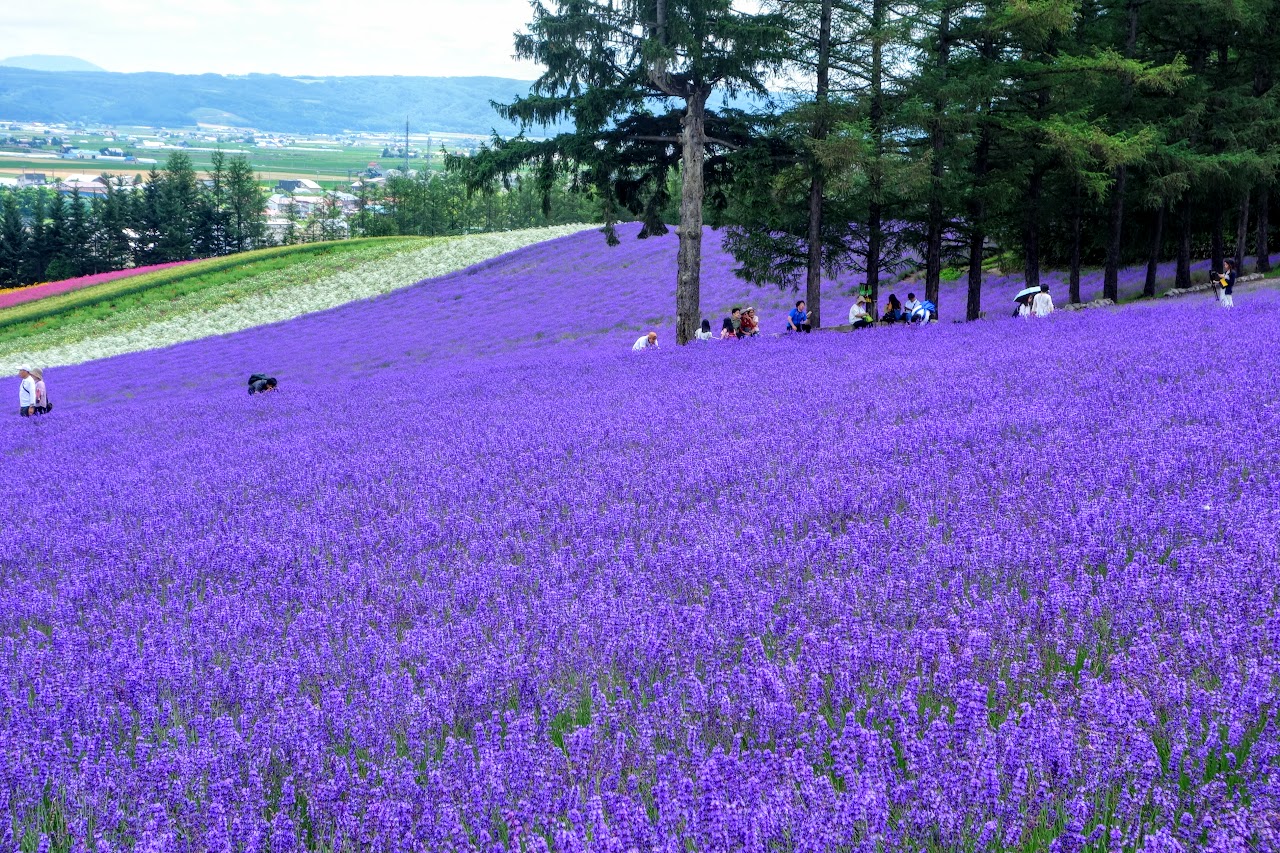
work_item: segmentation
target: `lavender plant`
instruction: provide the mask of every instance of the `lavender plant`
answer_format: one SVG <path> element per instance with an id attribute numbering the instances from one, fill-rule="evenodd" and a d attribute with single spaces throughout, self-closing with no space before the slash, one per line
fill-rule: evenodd
<path id="1" fill-rule="evenodd" d="M 1280 620 L 1276 598 L 1280 509 L 1280 294 L 1262 290 L 1225 312 L 1204 298 L 1056 316 L 1042 322 L 999 321 L 670 346 L 671 237 L 605 252 L 590 233 L 535 247 L 413 288 L 262 328 L 48 372 L 56 413 L 0 425 L 9 481 L 0 502 L 0 847 L 25 850 L 1162 851 L 1275 849 L 1280 828 Z M 709 266 L 704 303 L 723 309 L 748 296 L 726 266 Z M 242 376 L 266 368 L 281 379 L 277 394 L 246 396 Z M 658 327 L 661 347 L 632 354 L 635 329 Z M 766 332 L 779 325 L 785 294 L 761 305 Z"/>

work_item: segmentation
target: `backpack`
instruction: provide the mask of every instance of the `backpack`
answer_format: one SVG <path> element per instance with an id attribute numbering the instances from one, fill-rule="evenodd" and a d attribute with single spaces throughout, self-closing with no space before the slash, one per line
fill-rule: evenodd
<path id="1" fill-rule="evenodd" d="M 264 381 L 271 378 L 265 374 L 255 373 L 250 376 L 248 381 L 248 385 L 252 386 L 255 382 L 260 381 Z"/>

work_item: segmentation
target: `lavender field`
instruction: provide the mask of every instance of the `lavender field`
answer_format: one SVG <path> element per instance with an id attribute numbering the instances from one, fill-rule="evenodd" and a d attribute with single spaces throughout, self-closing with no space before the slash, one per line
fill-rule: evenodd
<path id="1" fill-rule="evenodd" d="M 0 540 L 0 848 L 6 850 L 273 851 L 1254 851 L 1280 849 L 1280 291 L 1241 294 L 1230 312 L 1201 297 L 1049 317 L 672 346 L 674 236 L 607 250 L 596 233 L 532 247 L 405 291 L 257 329 L 48 372 L 54 414 L 0 425 L 6 472 Z M 765 332 L 779 328 L 790 295 L 750 291 L 713 252 L 703 296 L 710 320 L 744 296 L 762 308 Z M 281 377 L 280 393 L 248 397 L 244 377 L 262 369 Z M 659 351 L 629 352 L 642 328 L 660 331 Z"/>

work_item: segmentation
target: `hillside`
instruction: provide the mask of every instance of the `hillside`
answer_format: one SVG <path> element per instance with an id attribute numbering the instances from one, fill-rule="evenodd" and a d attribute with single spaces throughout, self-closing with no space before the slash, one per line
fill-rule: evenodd
<path id="1" fill-rule="evenodd" d="M 0 492 L 0 642 L 6 650 L 0 673 L 0 836 L 7 849 L 172 849 L 234 849 L 247 838 L 278 850 L 958 850 L 1128 849 L 1270 849 L 1280 805 L 1280 661 L 1275 657 L 1280 461 L 1280 292 L 1258 292 L 1226 312 L 1203 296 L 1023 321 L 888 328 L 629 351 L 636 335 L 671 303 L 670 238 L 609 248 L 593 232 L 546 243 L 375 298 L 233 334 L 47 371 L 55 412 L 0 427 L 0 450 L 18 487 Z M 742 295 L 730 279 L 712 275 L 709 312 Z M 282 389 L 264 397 L 245 393 L 251 371 L 275 373 Z"/>
<path id="2" fill-rule="evenodd" d="M 384 131 L 402 128 L 407 117 L 414 129 L 475 134 L 514 133 L 515 126 L 500 119 L 490 106 L 491 101 L 506 102 L 529 91 L 528 81 L 488 77 L 343 77 L 298 79 L 260 74 L 238 76 L 31 70 L 26 68 L 0 67 L 0 117 L 25 121 L 178 127 L 205 122 L 297 133 L 356 131 Z"/>
<path id="3" fill-rule="evenodd" d="M 52 72 L 106 72 L 103 68 L 85 60 L 72 56 L 33 54 L 0 59 L 0 68 L 9 67 Z"/>
<path id="4" fill-rule="evenodd" d="M 0 418 L 0 453 L 16 486 L 0 491 L 0 792 L 0 845 L 21 851 L 218 849 L 333 850 L 1003 850 L 1270 850 L 1280 830 L 1280 632 L 1275 591 L 1280 580 L 1280 292 L 1242 293 L 1233 312 L 1202 296 L 1053 316 L 669 346 L 675 235 L 609 249 L 595 232 L 539 244 L 383 295 L 279 323 L 46 372 L 56 410 L 40 419 Z M 746 291 L 711 252 L 703 304 L 712 317 L 746 295 L 775 329 L 789 295 Z M 281 391 L 248 396 L 245 378 L 258 370 L 279 376 Z M 638 332 L 659 325 L 659 350 L 631 352 Z"/>

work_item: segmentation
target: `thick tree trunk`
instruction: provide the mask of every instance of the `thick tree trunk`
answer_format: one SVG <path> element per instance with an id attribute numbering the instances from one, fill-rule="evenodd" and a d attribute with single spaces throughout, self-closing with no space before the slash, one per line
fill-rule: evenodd
<path id="1" fill-rule="evenodd" d="M 1238 216 L 1236 242 L 1234 257 L 1236 270 L 1240 274 L 1244 274 L 1244 258 L 1249 229 L 1250 195 L 1247 190 L 1242 196 L 1240 203 Z"/>
<path id="2" fill-rule="evenodd" d="M 1225 225 L 1223 212 L 1221 206 L 1213 203 L 1213 210 L 1211 242 L 1211 263 L 1213 271 L 1221 273 L 1226 255 L 1224 232 Z"/>
<path id="3" fill-rule="evenodd" d="M 1127 169 L 1123 164 L 1115 168 L 1104 271 L 1104 298 L 1119 301 L 1118 276 L 1121 258 L 1125 194 L 1127 178 Z M 1134 57 L 1137 45 L 1139 4 L 1138 0 L 1131 0 L 1127 5 L 1128 26 L 1124 54 L 1128 60 Z M 1133 76 L 1125 75 L 1122 113 L 1127 117 L 1130 113 L 1134 84 Z"/>
<path id="4" fill-rule="evenodd" d="M 966 321 L 978 320 L 981 315 L 981 298 L 983 251 L 985 240 L 985 206 L 982 194 L 985 189 L 985 176 L 989 168 L 990 132 L 986 111 L 990 108 L 989 103 L 981 118 L 982 123 L 973 163 L 973 185 L 968 206 L 970 234 L 968 284 Z"/>
<path id="5" fill-rule="evenodd" d="M 1109 224 L 1108 242 L 1105 260 L 1103 298 L 1119 301 L 1118 282 L 1118 275 L 1121 253 L 1125 186 L 1128 172 L 1124 166 L 1115 168 Z"/>
<path id="6" fill-rule="evenodd" d="M 887 13 L 888 0 L 872 0 L 871 17 L 871 64 L 869 84 L 870 94 L 869 118 L 874 154 L 878 166 L 882 161 L 884 150 L 883 50 L 884 38 L 883 29 Z M 884 208 L 882 200 L 883 184 L 879 168 L 872 168 L 868 223 L 869 235 L 866 261 L 868 286 L 873 304 L 878 304 L 879 276 L 883 246 L 883 226 Z"/>
<path id="7" fill-rule="evenodd" d="M 979 225 L 973 225 L 970 230 L 968 283 L 966 310 L 966 320 L 971 321 L 979 319 L 981 315 L 981 299 L 983 248 L 985 241 L 985 235 Z"/>
<path id="8" fill-rule="evenodd" d="M 932 154 L 930 198 L 929 202 L 925 260 L 926 267 L 925 282 L 925 298 L 936 306 L 940 305 L 940 276 L 942 260 L 942 243 L 945 226 L 943 200 L 943 190 L 945 138 L 943 122 L 947 105 L 945 99 L 939 96 L 933 102 L 933 122 L 930 130 Z M 938 28 L 938 41 L 936 65 L 939 77 L 945 82 L 950 52 L 950 8 L 945 7 L 941 10 Z"/>
<path id="9" fill-rule="evenodd" d="M 1037 168 L 1033 168 L 1028 187 L 1026 218 L 1024 228 L 1024 278 L 1026 287 L 1040 287 L 1040 252 L 1039 237 L 1040 202 L 1043 182 L 1042 172 Z"/>
<path id="10" fill-rule="evenodd" d="M 1185 200 L 1181 203 L 1182 208 L 1179 225 L 1180 229 L 1175 279 L 1175 288 L 1184 289 L 1191 286 L 1190 266 L 1191 262 L 1191 241 L 1192 233 L 1191 206 L 1189 200 Z"/>
<path id="11" fill-rule="evenodd" d="M 878 305 L 879 293 L 879 272 L 881 261 L 882 244 L 883 214 L 881 204 L 873 203 L 869 207 L 868 226 L 869 234 L 866 261 L 866 282 L 873 303 Z"/>
<path id="12" fill-rule="evenodd" d="M 1082 213 L 1080 196 L 1078 188 L 1074 194 L 1071 222 L 1071 234 L 1069 268 L 1069 302 L 1073 304 L 1079 304 L 1081 300 L 1080 286 Z"/>
<path id="13" fill-rule="evenodd" d="M 1168 206 L 1165 202 L 1158 211 L 1152 241 L 1150 249 L 1143 292 L 1143 297 L 1152 298 L 1156 296 L 1157 278 L 1160 251 L 1162 247 L 1164 223 Z"/>
<path id="14" fill-rule="evenodd" d="M 822 269 L 823 248 L 822 234 L 824 199 L 824 176 L 822 167 L 815 156 L 812 165 L 809 206 L 806 289 L 806 299 L 809 321 L 813 328 L 821 328 Z M 815 98 L 818 112 L 814 128 L 814 139 L 820 141 L 827 137 L 828 119 L 826 113 L 828 98 L 832 0 L 823 0 L 820 15 L 818 62 Z"/>
<path id="15" fill-rule="evenodd" d="M 1272 267 L 1269 255 L 1269 187 L 1265 183 L 1260 188 L 1258 201 L 1255 251 L 1257 256 L 1256 268 L 1258 272 L 1269 272 Z"/>
<path id="16" fill-rule="evenodd" d="M 682 345 L 694 339 L 700 324 L 700 273 L 703 218 L 705 130 L 705 92 L 697 91 L 688 97 L 686 114 L 682 121 L 682 192 L 678 232 L 677 323 L 677 344 Z"/>
<path id="17" fill-rule="evenodd" d="M 806 287 L 805 294 L 809 319 L 813 328 L 820 328 L 821 324 L 822 250 L 822 229 L 824 182 L 820 164 L 814 163 L 811 178 L 809 205 Z"/>

